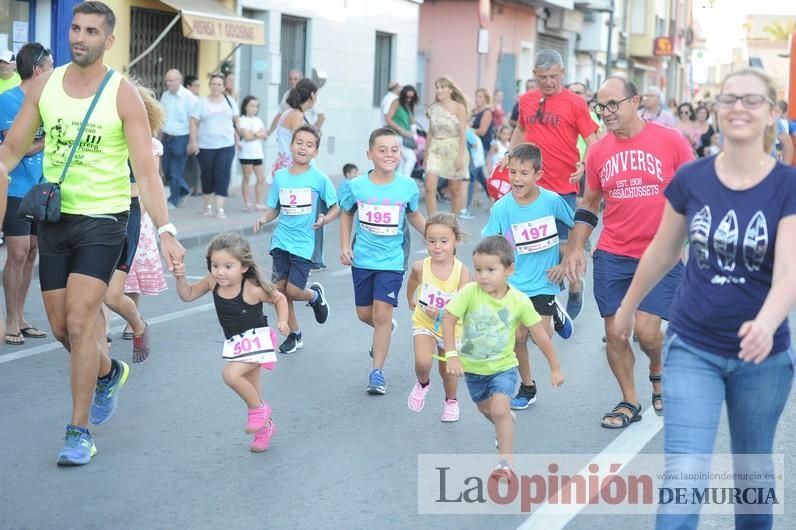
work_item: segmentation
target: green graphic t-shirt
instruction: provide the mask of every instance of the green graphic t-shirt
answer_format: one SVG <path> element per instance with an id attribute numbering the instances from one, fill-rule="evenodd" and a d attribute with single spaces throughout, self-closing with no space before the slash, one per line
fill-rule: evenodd
<path id="1" fill-rule="evenodd" d="M 446 305 L 445 310 L 463 321 L 463 334 L 459 351 L 460 360 L 465 372 L 480 375 L 490 375 L 505 371 L 517 366 L 518 362 L 514 353 L 516 329 L 521 325 L 529 328 L 542 320 L 535 310 L 530 299 L 518 290 L 510 286 L 505 296 L 501 299 L 494 298 L 487 293 L 475 282 L 470 282 L 460 290 L 452 300 Z"/>

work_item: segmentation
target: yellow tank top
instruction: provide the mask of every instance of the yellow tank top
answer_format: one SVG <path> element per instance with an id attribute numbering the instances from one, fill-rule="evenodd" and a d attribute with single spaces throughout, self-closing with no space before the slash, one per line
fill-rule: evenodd
<path id="1" fill-rule="evenodd" d="M 94 109 L 67 172 L 61 191 L 61 213 L 86 215 L 119 213 L 129 210 L 130 198 L 130 186 L 127 143 L 116 105 L 118 90 L 123 77 L 116 71 L 109 80 Z M 55 69 L 43 89 L 39 104 L 39 109 L 46 135 L 43 166 L 43 173 L 46 180 L 52 182 L 58 181 L 82 122 L 94 97 L 79 99 L 68 96 L 63 89 L 63 80 L 68 64 Z"/>
<path id="2" fill-rule="evenodd" d="M 433 331 L 438 337 L 442 335 L 441 323 L 442 319 L 442 311 L 436 320 L 429 317 L 423 309 L 422 303 L 442 310 L 459 289 L 463 264 L 459 259 L 454 257 L 454 265 L 451 273 L 446 280 L 441 280 L 432 273 L 431 266 L 431 258 L 427 257 L 423 261 L 421 281 L 417 288 L 416 297 L 418 301 L 414 311 L 412 319 L 414 327 L 421 327 Z M 461 320 L 459 320 L 456 330 L 456 337 L 461 337 Z"/>

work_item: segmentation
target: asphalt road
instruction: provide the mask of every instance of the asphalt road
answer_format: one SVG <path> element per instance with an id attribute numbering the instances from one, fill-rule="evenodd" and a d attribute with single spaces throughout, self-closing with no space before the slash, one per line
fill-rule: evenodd
<path id="1" fill-rule="evenodd" d="M 410 316 L 403 297 L 396 313 L 399 325 L 386 366 L 387 396 L 375 397 L 364 393 L 370 366 L 370 330 L 356 320 L 350 274 L 337 261 L 337 224 L 327 234 L 327 269 L 311 278 L 324 284 L 332 308 L 328 324 L 317 326 L 308 307 L 297 308 L 304 335 L 304 348 L 292 356 L 280 356 L 276 371 L 263 373 L 264 394 L 279 430 L 266 454 L 249 453 L 250 436 L 244 434 L 245 406 L 221 381 L 223 336 L 209 296 L 187 305 L 178 300 L 171 279 L 169 292 L 143 300 L 142 311 L 153 327 L 153 353 L 147 362 L 133 366 L 115 418 L 92 431 L 99 452 L 89 466 L 63 469 L 54 465 L 70 412 L 67 354 L 49 339 L 0 349 L 0 419 L 5 447 L 0 452 L 0 528 L 394 528 L 518 528 L 529 515 L 418 515 L 418 454 L 431 453 L 494 454 L 493 430 L 472 405 L 463 382 L 460 387 L 461 420 L 454 424 L 441 424 L 442 386 L 434 374 L 425 410 L 418 415 L 407 409 L 406 398 L 414 382 Z M 567 381 L 561 389 L 552 389 L 543 356 L 531 349 L 539 391 L 538 403 L 518 413 L 516 453 L 598 454 L 619 436 L 631 437 L 652 415 L 622 432 L 600 428 L 601 415 L 619 400 L 618 388 L 604 358 L 602 327 L 588 282 L 585 306 L 571 340 L 554 339 Z M 568 529 L 653 528 L 653 516 L 590 515 L 587 510 L 570 521 Z M 780 425 L 775 452 L 795 454 L 796 407 L 789 403 Z M 463 223 L 471 238 L 460 246 L 458 255 L 469 265 L 472 247 L 487 216 L 482 210 L 474 220 Z M 38 285 L 32 287 L 26 314 L 33 325 L 46 326 Z M 639 349 L 636 371 L 644 409 L 650 406 L 646 361 Z M 115 318 L 112 354 L 129 362 L 132 344 L 120 338 L 122 323 Z M 251 238 L 264 270 L 270 270 L 267 234 Z M 202 248 L 188 252 L 188 275 L 205 274 Z M 706 517 L 702 527 L 725 528 L 733 524 L 729 517 Z M 727 427 L 724 418 L 715 451 L 729 453 Z M 662 453 L 662 435 L 659 431 L 641 452 Z M 412 259 L 420 259 L 424 252 L 417 234 L 413 236 Z M 793 528 L 793 515 L 777 516 L 778 528 Z M 793 492 L 793 482 L 786 472 L 786 488 Z"/>

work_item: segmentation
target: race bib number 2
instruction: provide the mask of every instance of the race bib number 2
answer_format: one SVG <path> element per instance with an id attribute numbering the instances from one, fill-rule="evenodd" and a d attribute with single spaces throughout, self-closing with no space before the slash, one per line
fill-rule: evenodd
<path id="1" fill-rule="evenodd" d="M 553 247 L 559 244 L 559 239 L 554 216 L 547 216 L 542 218 L 526 222 L 514 224 L 511 227 L 515 244 L 518 254 L 525 254 L 537 252 Z"/>
<path id="2" fill-rule="evenodd" d="M 308 187 L 302 188 L 281 188 L 279 192 L 280 200 L 281 212 L 286 215 L 303 215 L 312 213 L 312 189 Z"/>
<path id="3" fill-rule="evenodd" d="M 400 206 L 396 205 L 380 205 L 361 203 L 358 206 L 358 219 L 362 229 L 376 235 L 388 236 L 397 235 L 400 216 Z"/>
<path id="4" fill-rule="evenodd" d="M 252 363 L 272 363 L 277 361 L 271 333 L 269 326 L 250 330 L 226 340 L 224 344 L 222 356 L 224 360 Z"/>

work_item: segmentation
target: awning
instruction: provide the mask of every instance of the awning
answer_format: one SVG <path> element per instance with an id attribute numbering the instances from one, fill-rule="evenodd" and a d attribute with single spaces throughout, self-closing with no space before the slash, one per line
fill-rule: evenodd
<path id="1" fill-rule="evenodd" d="M 212 0 L 160 0 L 165 4 L 181 12 L 183 35 L 188 38 L 200 40 L 210 40 L 231 42 L 248 45 L 265 45 L 265 27 L 263 22 L 239 16 L 220 1 Z"/>

